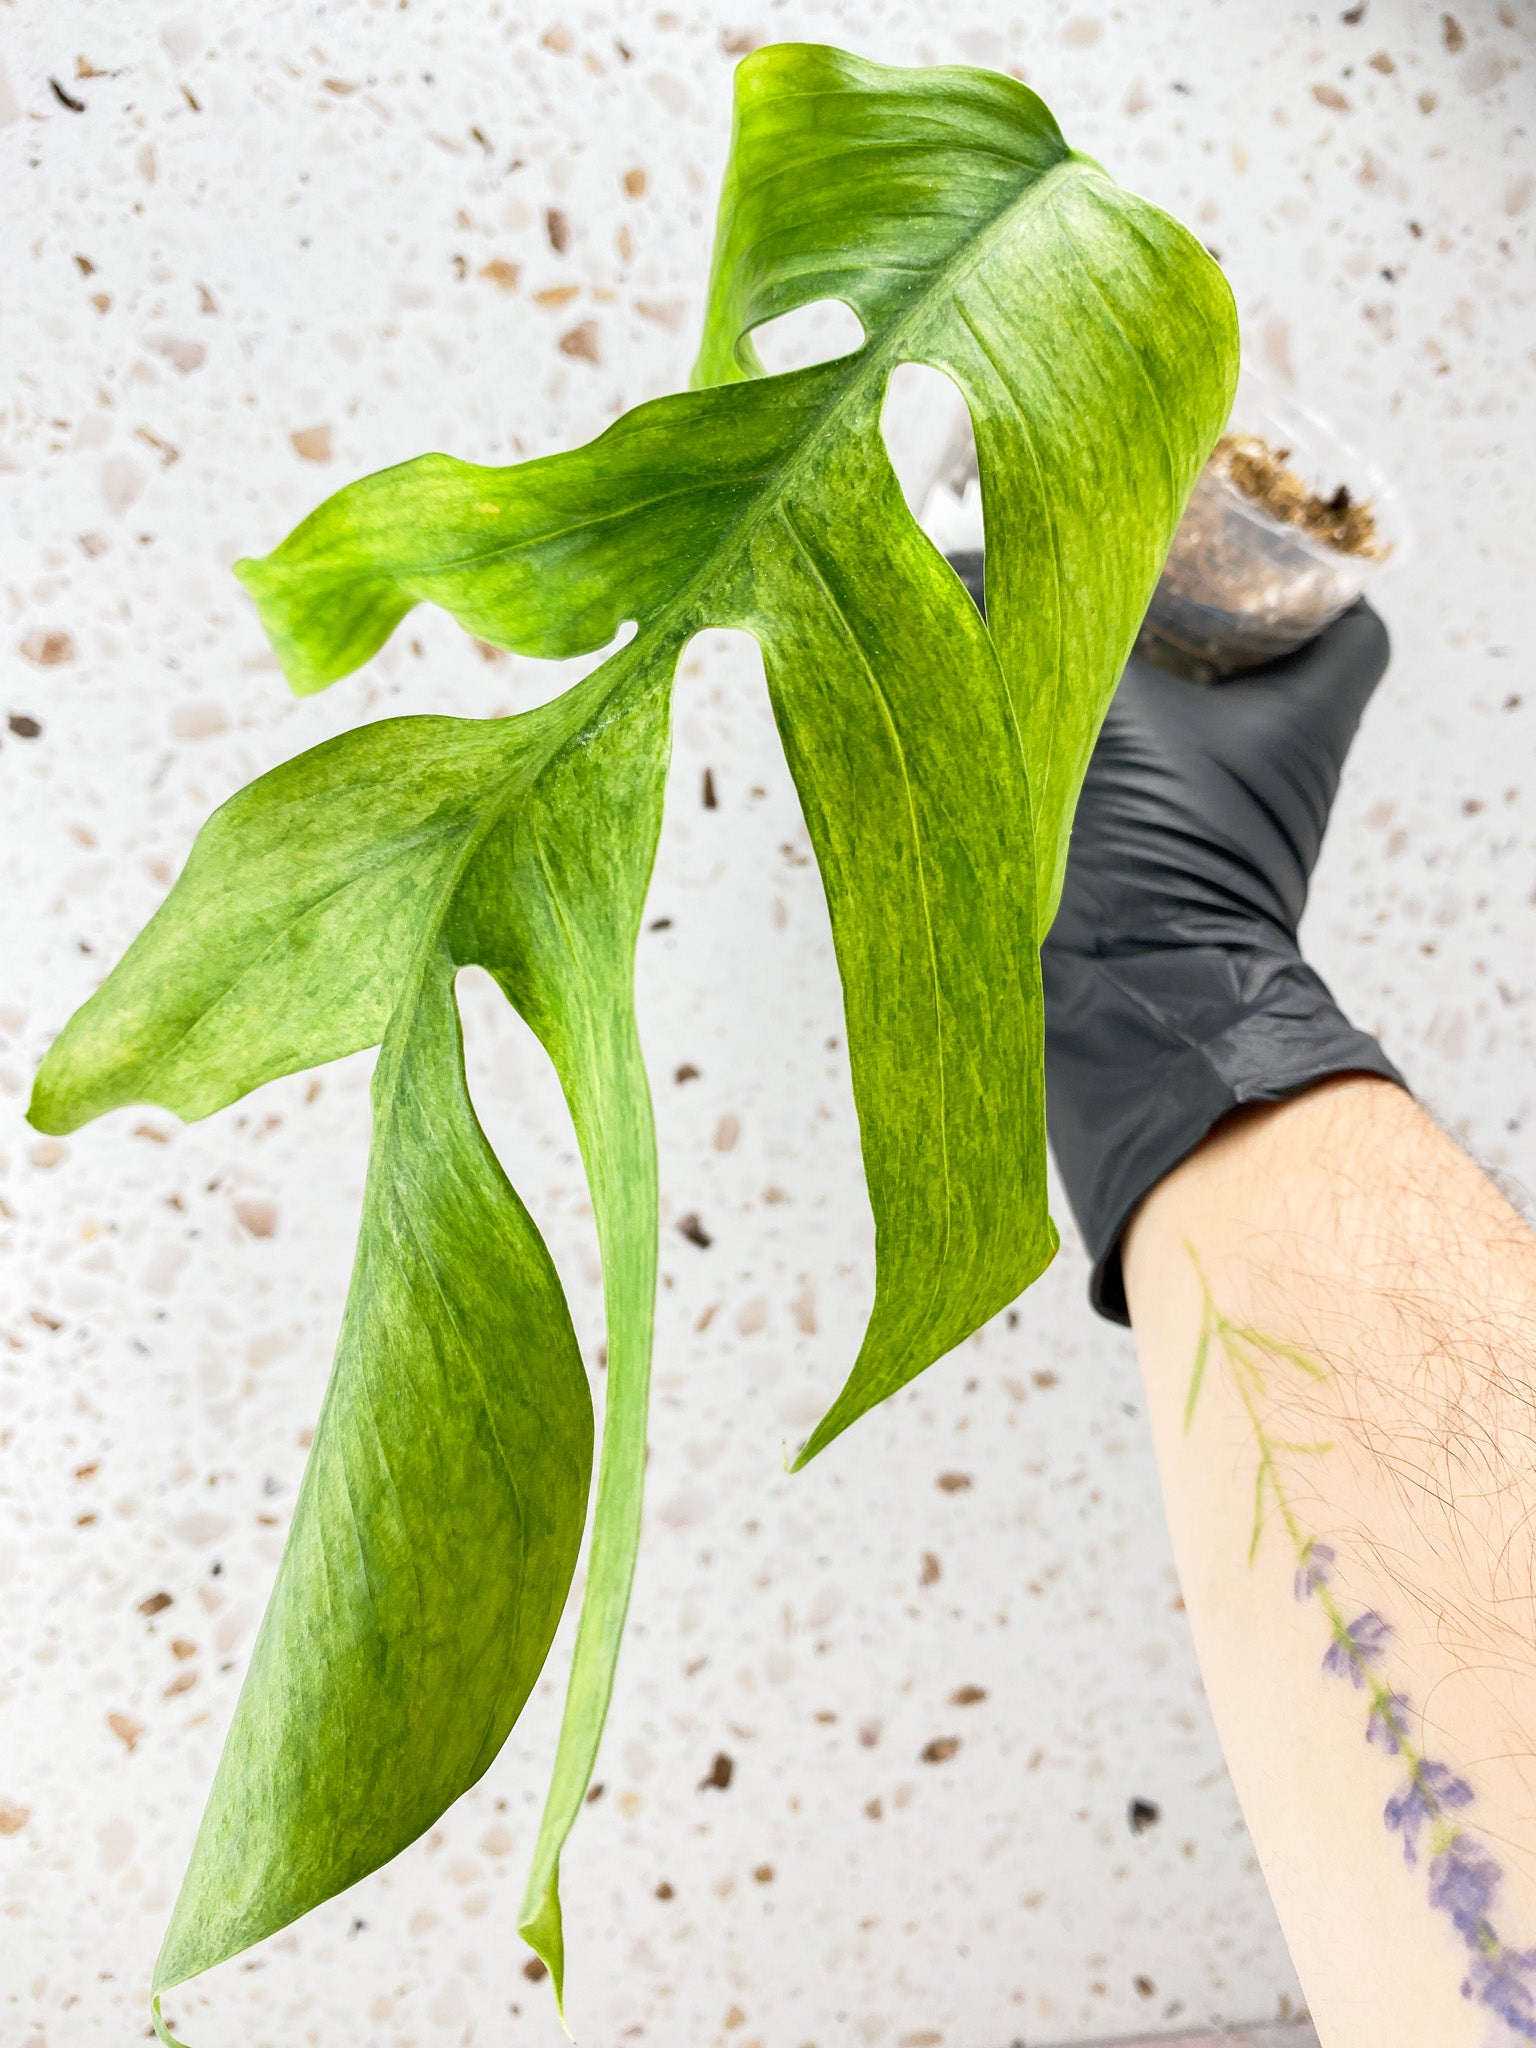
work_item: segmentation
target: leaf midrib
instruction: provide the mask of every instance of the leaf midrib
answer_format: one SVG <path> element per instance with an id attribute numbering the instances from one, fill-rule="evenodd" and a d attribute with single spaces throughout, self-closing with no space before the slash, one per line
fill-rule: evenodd
<path id="1" fill-rule="evenodd" d="M 721 561 L 737 559 L 757 529 L 776 513 L 795 480 L 818 460 L 826 441 L 835 435 L 846 411 L 855 409 L 872 385 L 881 388 L 888 371 L 907 358 L 905 344 L 927 315 L 935 299 L 980 266 L 990 248 L 1021 213 L 1043 208 L 1068 176 L 1108 178 L 1092 161 L 1073 151 L 1043 172 L 1031 172 L 1026 186 L 1001 207 L 934 272 L 931 286 L 919 294 L 910 308 L 847 357 L 848 373 L 833 385 L 819 415 L 790 456 L 762 473 L 765 483 L 779 482 L 779 490 L 765 490 L 730 524 L 675 593 L 637 627 L 635 638 L 593 672 L 592 681 L 620 658 L 641 649 L 645 658 L 664 647 L 670 631 L 681 637 L 707 623 L 695 600 L 714 583 Z M 590 727 L 584 725 L 564 736 L 528 781 L 536 783 L 559 752 Z M 617 674 L 592 707 L 594 721 L 623 678 Z M 1022 753 L 1016 718 L 1011 720 Z"/>
<path id="2" fill-rule="evenodd" d="M 817 420 L 789 457 L 766 475 L 779 480 L 780 489 L 767 491 L 722 534 L 690 576 L 629 641 L 569 694 L 576 697 L 590 687 L 595 700 L 576 717 L 561 720 L 536 767 L 524 756 L 510 766 L 443 876 L 435 906 L 424 922 L 407 981 L 407 1001 L 415 999 L 427 950 L 437 944 L 467 870 L 493 831 L 501 824 L 514 797 L 534 788 L 559 758 L 594 729 L 612 698 L 674 638 L 678 646 L 699 618 L 696 601 L 724 560 L 738 560 L 758 528 L 779 512 L 795 480 L 812 467 L 849 412 L 867 401 L 871 385 L 879 388 L 936 299 L 981 265 L 989 249 L 1023 212 L 1042 209 L 1066 177 L 1104 174 L 1074 154 L 1031 178 L 1026 188 L 999 210 L 934 273 L 932 286 L 897 320 L 847 358 L 849 372 L 833 386 Z M 375 1111 L 382 1128 L 392 1117 L 398 1064 Z M 385 1034 L 394 1029 L 402 1005 L 395 1005 Z M 930 909 L 919 865 L 919 882 L 926 912 Z M 1021 756 L 1023 751 L 1016 718 L 1010 717 Z M 526 745 L 527 731 L 515 733 L 515 745 Z M 612 670 L 608 682 L 598 689 L 598 680 Z"/>
<path id="3" fill-rule="evenodd" d="M 572 697 L 613 671 L 578 717 L 560 719 L 543 758 L 534 766 L 524 755 L 510 765 L 445 871 L 434 910 L 425 918 L 407 984 L 412 983 L 424 949 L 437 941 L 470 864 L 504 818 L 514 797 L 536 786 L 557 760 L 594 729 L 612 698 L 675 637 L 679 645 L 688 632 L 706 623 L 697 600 L 712 586 L 723 561 L 738 561 L 756 531 L 779 511 L 797 479 L 816 466 L 827 443 L 906 354 L 905 345 L 937 299 L 982 265 L 989 250 L 1022 214 L 1044 208 L 1068 177 L 1105 175 L 1074 152 L 1041 173 L 1036 173 L 932 274 L 932 282 L 900 317 L 872 335 L 846 359 L 847 372 L 833 383 L 818 417 L 785 461 L 762 473 L 767 488 L 725 530 L 688 579 L 638 629 L 635 636 L 571 692 Z M 527 732 L 521 719 L 511 721 L 515 748 L 526 746 Z M 1016 717 L 1010 715 L 1021 756 L 1023 750 Z M 392 1009 L 385 1036 L 400 1012 L 399 1002 Z M 187 1028 L 188 1036 L 202 1020 L 202 1012 Z"/>
<path id="4" fill-rule="evenodd" d="M 421 946 L 432 943 L 442 928 L 468 867 L 505 815 L 513 796 L 535 787 L 566 750 L 594 729 L 605 708 L 637 668 L 645 669 L 673 637 L 679 646 L 688 633 L 704 625 L 697 599 L 714 583 L 722 561 L 739 560 L 757 529 L 778 512 L 797 478 L 815 466 L 827 441 L 839 431 L 846 413 L 856 409 L 904 355 L 905 344 L 937 298 L 981 265 L 988 251 L 1020 214 L 1045 207 L 1066 177 L 1105 175 L 1073 152 L 1042 173 L 1036 173 L 933 273 L 933 282 L 904 314 L 847 358 L 848 372 L 834 384 L 817 420 L 787 459 L 764 473 L 764 483 L 778 482 L 779 489 L 766 489 L 724 531 L 687 580 L 638 628 L 634 639 L 610 656 L 573 694 L 614 670 L 582 718 L 565 722 L 537 767 L 523 760 L 507 772 L 444 878 L 436 911 L 423 928 Z M 1023 750 L 1016 718 L 1010 716 L 1021 755 Z"/>
<path id="5" fill-rule="evenodd" d="M 635 637 L 574 688 L 573 697 L 592 686 L 595 700 L 582 716 L 564 722 L 536 767 L 522 759 L 506 774 L 443 880 L 435 912 L 424 925 L 411 976 L 413 983 L 425 949 L 437 941 L 467 869 L 505 814 L 514 795 L 534 788 L 559 758 L 595 728 L 605 708 L 638 668 L 642 672 L 673 638 L 679 647 L 688 633 L 706 624 L 695 602 L 702 590 L 712 586 L 720 563 L 740 559 L 756 530 L 781 511 L 795 479 L 814 466 L 826 442 L 836 434 L 846 414 L 867 400 L 870 386 L 880 389 L 889 370 L 905 357 L 905 344 L 938 297 L 980 266 L 989 250 L 1022 213 L 1043 209 L 1067 176 L 1105 176 L 1095 164 L 1073 152 L 1043 173 L 1038 173 L 934 272 L 932 284 L 901 317 L 849 356 L 846 376 L 834 383 L 818 418 L 789 457 L 764 475 L 781 483 L 778 491 L 766 490 L 721 536 L 678 590 L 637 631 Z M 1024 745 L 1009 695 L 1010 720 L 1021 759 Z M 932 915 L 919 861 L 919 882 L 926 915 Z M 594 687 L 610 669 L 614 672 L 604 687 Z"/>
<path id="6" fill-rule="evenodd" d="M 912 305 L 887 326 L 867 336 L 863 345 L 844 359 L 849 367 L 846 376 L 834 385 L 816 423 L 805 433 L 796 450 L 769 474 L 784 480 L 779 496 L 767 493 L 725 532 L 694 573 L 656 617 L 658 626 L 671 614 L 686 610 L 686 602 L 720 561 L 772 515 L 794 479 L 817 459 L 825 442 L 835 434 L 845 409 L 853 409 L 872 384 L 880 389 L 889 370 L 908 358 L 905 346 L 915 328 L 923 323 L 934 301 L 980 265 L 988 251 L 1019 215 L 1043 207 L 1067 175 L 1106 175 L 1074 151 L 1042 173 L 1031 173 L 1027 185 L 1000 208 L 934 272 L 932 284 L 916 296 Z"/>

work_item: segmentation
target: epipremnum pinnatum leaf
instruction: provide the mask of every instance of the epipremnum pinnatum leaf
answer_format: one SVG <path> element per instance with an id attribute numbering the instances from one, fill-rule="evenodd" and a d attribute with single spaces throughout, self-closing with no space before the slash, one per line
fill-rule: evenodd
<path id="1" fill-rule="evenodd" d="M 500 470 L 431 455 L 347 486 L 242 575 L 296 691 L 319 690 L 368 660 L 414 603 L 433 601 L 486 641 L 537 656 L 590 652 L 632 619 L 636 637 L 553 705 L 509 720 L 397 719 L 355 731 L 264 777 L 210 820 L 168 902 L 47 1056 L 31 1114 L 55 1132 L 133 1100 L 200 1117 L 274 1076 L 378 1043 L 373 1143 L 359 1248 L 336 1364 L 284 1559 L 158 1970 L 165 1989 L 231 1955 L 394 1855 L 487 1767 L 530 1690 L 566 1597 L 585 1514 L 592 1414 L 562 1295 L 539 1237 L 486 1147 L 465 1093 L 452 972 L 485 965 L 551 1053 L 581 1141 L 603 1258 L 610 1368 L 590 1563 L 559 1745 L 521 1925 L 563 1985 L 558 1858 L 585 1791 L 608 1702 L 638 1541 L 657 1228 L 654 1140 L 631 1003 L 633 952 L 660 822 L 672 674 L 686 640 L 710 624 L 754 633 L 828 895 L 876 1240 L 876 1297 L 860 1354 L 800 1463 L 1013 1299 L 1048 1262 L 1038 944 L 1054 910 L 1076 792 L 1101 717 L 1193 481 L 1226 416 L 1236 369 L 1235 315 L 1221 275 L 1187 232 L 1068 148 L 1041 100 L 1010 78 L 975 70 L 894 71 L 820 47 L 776 45 L 743 63 L 696 389 L 640 407 L 582 449 Z M 888 375 L 904 360 L 936 365 L 960 385 L 976 426 L 987 523 L 988 626 L 906 511 L 878 430 Z M 818 297 L 846 300 L 867 334 L 855 354 L 780 378 L 762 376 L 750 329 Z"/>

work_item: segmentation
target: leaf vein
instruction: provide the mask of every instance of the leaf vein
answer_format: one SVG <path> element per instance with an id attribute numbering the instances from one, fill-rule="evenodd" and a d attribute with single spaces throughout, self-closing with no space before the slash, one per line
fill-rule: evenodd
<path id="1" fill-rule="evenodd" d="M 918 894 L 922 910 L 933 994 L 935 1059 L 938 1100 L 937 1122 L 944 1197 L 944 1238 L 935 1267 L 933 1286 L 924 1314 L 924 1320 L 942 1283 L 953 1233 L 953 1204 L 946 1097 L 947 1081 L 941 981 L 921 828 L 906 753 L 887 697 L 857 633 L 806 537 L 797 528 L 788 503 L 779 512 L 784 526 L 853 651 L 869 683 L 889 735 L 901 775 L 917 866 Z"/>

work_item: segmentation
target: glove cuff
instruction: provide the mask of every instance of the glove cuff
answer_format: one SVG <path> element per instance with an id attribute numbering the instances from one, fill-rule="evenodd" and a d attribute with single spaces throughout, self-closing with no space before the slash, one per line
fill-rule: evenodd
<path id="1" fill-rule="evenodd" d="M 1407 1087 L 1375 1039 L 1349 1025 L 1322 980 L 1296 955 L 1259 945 L 1167 949 L 1091 959 L 1046 948 L 1048 1131 L 1069 1200 L 1093 1263 L 1089 1292 L 1094 1309 L 1111 1321 L 1130 1326 L 1120 1255 L 1122 1236 L 1140 1200 L 1232 1110 L 1246 1104 L 1284 1101 L 1336 1073 L 1370 1073 Z"/>

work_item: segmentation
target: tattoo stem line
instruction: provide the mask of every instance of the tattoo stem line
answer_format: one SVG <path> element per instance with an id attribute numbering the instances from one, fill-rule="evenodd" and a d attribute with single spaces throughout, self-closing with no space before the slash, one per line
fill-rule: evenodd
<path id="1" fill-rule="evenodd" d="M 1194 1248 L 1185 1242 L 1203 1293 L 1202 1319 L 1184 1415 L 1185 1432 L 1192 1428 L 1213 1345 L 1218 1346 L 1251 1429 L 1258 1456 L 1248 1560 L 1251 1567 L 1258 1555 L 1269 1503 L 1273 1503 L 1295 1557 L 1294 1592 L 1298 1602 L 1316 1598 L 1331 1633 L 1321 1668 L 1367 1694 L 1367 1741 L 1402 1761 L 1407 1779 L 1383 1809 L 1386 1828 L 1401 1837 L 1406 1863 L 1416 1865 L 1424 1836 L 1431 1908 L 1446 1913 L 1471 1956 L 1461 1994 L 1502 2022 L 1502 2040 L 1536 2041 L 1536 1949 L 1519 1950 L 1500 1938 L 1489 1916 L 1505 1872 L 1484 1842 L 1451 1817 L 1475 1802 L 1473 1787 L 1446 1764 L 1428 1757 L 1409 1732 L 1410 1699 L 1391 1685 L 1378 1669 L 1395 1631 L 1375 1609 L 1349 1619 L 1330 1582 L 1336 1551 L 1306 1534 L 1283 1477 L 1281 1458 L 1326 1455 L 1332 1444 L 1292 1442 L 1272 1436 L 1261 1405 L 1268 1397 L 1267 1367 L 1288 1366 L 1317 1382 L 1328 1377 L 1322 1365 L 1298 1348 L 1229 1318 L 1221 1311 Z"/>

